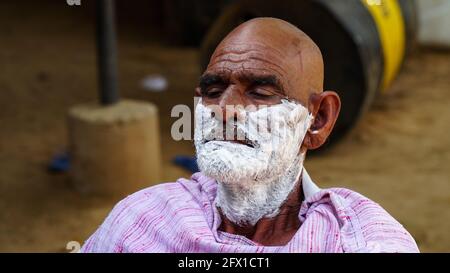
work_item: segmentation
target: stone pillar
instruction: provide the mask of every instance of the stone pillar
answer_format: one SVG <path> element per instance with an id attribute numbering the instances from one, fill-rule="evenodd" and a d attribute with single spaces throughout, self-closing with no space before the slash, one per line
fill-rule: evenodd
<path id="1" fill-rule="evenodd" d="M 108 196 L 123 197 L 136 191 L 160 182 L 161 165 L 160 160 L 160 147 L 158 113 L 156 105 L 146 102 L 127 100 L 122 100 L 118 103 L 106 106 L 93 103 L 89 104 L 77 105 L 69 110 L 69 131 L 71 164 L 70 173 L 73 184 L 82 193 Z"/>

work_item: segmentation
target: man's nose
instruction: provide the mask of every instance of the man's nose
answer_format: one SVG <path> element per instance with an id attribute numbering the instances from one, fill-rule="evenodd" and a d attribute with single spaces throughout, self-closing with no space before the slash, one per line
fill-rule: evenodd
<path id="1" fill-rule="evenodd" d="M 219 102 L 219 106 L 222 112 L 222 119 L 224 122 L 238 120 L 242 120 L 242 111 L 245 106 L 244 104 L 245 102 L 242 96 L 242 92 L 239 91 L 237 87 L 233 86 L 229 86 L 224 92 L 221 97 Z"/>

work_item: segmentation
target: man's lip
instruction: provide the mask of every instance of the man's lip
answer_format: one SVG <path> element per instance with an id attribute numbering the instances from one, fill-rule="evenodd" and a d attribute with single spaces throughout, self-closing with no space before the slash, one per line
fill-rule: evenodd
<path id="1" fill-rule="evenodd" d="M 249 141 L 243 140 L 224 140 L 214 139 L 210 139 L 212 140 L 207 140 L 203 143 L 206 143 L 212 141 L 219 141 L 230 142 L 239 144 L 249 146 L 247 147 L 255 148 L 254 144 Z"/>

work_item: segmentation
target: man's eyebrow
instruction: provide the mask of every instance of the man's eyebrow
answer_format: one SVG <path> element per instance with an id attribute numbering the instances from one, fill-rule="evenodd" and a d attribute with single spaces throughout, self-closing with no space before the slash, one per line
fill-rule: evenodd
<path id="1" fill-rule="evenodd" d="M 242 75 L 241 77 L 243 81 L 245 81 L 252 86 L 270 86 L 275 88 L 279 91 L 284 94 L 284 89 L 282 84 L 280 80 L 274 75 L 256 75 L 252 74 L 250 75 Z"/>
<path id="2" fill-rule="evenodd" d="M 199 82 L 199 86 L 202 91 L 206 90 L 209 86 L 217 84 L 222 85 L 226 84 L 228 81 L 223 75 L 217 74 L 206 74 L 201 76 Z"/>

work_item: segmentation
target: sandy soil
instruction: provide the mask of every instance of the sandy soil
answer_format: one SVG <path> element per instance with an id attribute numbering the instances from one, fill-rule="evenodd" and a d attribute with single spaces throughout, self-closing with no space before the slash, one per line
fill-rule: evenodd
<path id="1" fill-rule="evenodd" d="M 79 10 L 62 5 L 46 5 L 30 8 L 1 3 L 0 11 L 0 251 L 40 251 L 66 251 L 67 241 L 83 242 L 96 228 L 118 200 L 82 197 L 74 191 L 66 174 L 52 174 L 46 171 L 46 165 L 54 154 L 64 150 L 67 142 L 66 116 L 69 106 L 96 99 L 96 69 L 93 25 L 81 15 Z M 447 134 L 450 129 L 450 79 L 450 52 L 423 50 L 417 51 L 406 63 L 404 69 L 386 95 L 380 98 L 351 133 L 326 153 L 308 159 L 306 165 L 312 177 L 322 187 L 338 186 L 351 188 L 378 202 L 405 226 L 415 237 L 422 251 L 450 251 L 450 167 L 450 139 Z M 157 34 L 137 32 L 124 27 L 120 31 L 120 89 L 124 97 L 156 102 L 160 110 L 164 172 L 164 182 L 191 175 L 170 162 L 175 154 L 193 154 L 193 145 L 188 142 L 175 142 L 170 137 L 170 127 L 174 119 L 170 117 L 170 108 L 177 103 L 192 104 L 192 92 L 200 72 L 197 63 L 198 53 L 196 49 L 169 47 L 157 41 Z M 167 91 L 162 93 L 150 93 L 142 90 L 138 82 L 151 73 L 159 73 L 167 77 L 170 85 Z"/>

